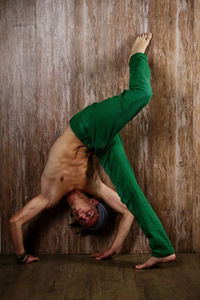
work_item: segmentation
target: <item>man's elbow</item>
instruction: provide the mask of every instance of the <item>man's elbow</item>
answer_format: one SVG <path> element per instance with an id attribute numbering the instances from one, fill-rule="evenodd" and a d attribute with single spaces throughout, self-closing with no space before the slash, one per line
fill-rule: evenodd
<path id="1" fill-rule="evenodd" d="M 19 226 L 21 226 L 21 225 L 20 221 L 16 215 L 15 215 L 9 219 L 9 227 L 11 228 Z"/>
<path id="2" fill-rule="evenodd" d="M 125 210 L 123 215 L 127 218 L 128 218 L 133 221 L 134 219 L 134 215 L 130 212 L 132 211 L 130 211 L 127 209 Z"/>

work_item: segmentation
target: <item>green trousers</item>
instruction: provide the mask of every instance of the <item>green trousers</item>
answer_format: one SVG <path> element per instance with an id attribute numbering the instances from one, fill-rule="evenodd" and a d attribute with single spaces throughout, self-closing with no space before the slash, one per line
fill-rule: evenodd
<path id="1" fill-rule="evenodd" d="M 149 240 L 150 246 L 152 250 L 152 256 L 159 257 L 170 255 L 175 252 L 173 247 L 158 217 L 145 197 L 136 180 L 134 173 L 125 153 L 121 138 L 119 132 L 142 108 L 148 104 L 153 94 L 150 83 L 151 73 L 146 55 L 142 53 L 137 53 L 131 56 L 129 63 L 130 78 L 129 81 L 129 89 L 124 89 L 121 94 L 106 99 L 100 102 L 95 102 L 77 113 L 70 121 L 70 125 L 73 131 L 76 135 L 85 145 L 91 152 L 96 154 L 106 172 L 111 179 L 121 200 L 133 214 L 142 230 Z"/>

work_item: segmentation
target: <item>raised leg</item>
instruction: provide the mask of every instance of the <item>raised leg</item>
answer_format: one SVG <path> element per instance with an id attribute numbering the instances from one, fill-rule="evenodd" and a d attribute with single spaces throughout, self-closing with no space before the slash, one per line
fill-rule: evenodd
<path id="1" fill-rule="evenodd" d="M 146 55 L 142 53 L 137 53 L 132 56 L 131 57 L 129 65 L 130 67 L 130 76 L 129 89 L 125 90 L 119 95 L 114 96 L 98 103 L 92 104 L 92 132 L 96 139 L 95 142 L 95 148 L 102 148 L 113 139 L 115 135 L 119 133 L 123 127 L 135 117 L 142 109 L 142 108 L 148 104 L 150 100 L 152 95 L 152 91 L 150 83 L 150 71 Z"/>
<path id="2" fill-rule="evenodd" d="M 138 37 L 135 42 L 133 52 L 130 59 L 129 64 L 130 77 L 129 82 L 129 89 L 125 89 L 121 94 L 106 99 L 100 102 L 96 102 L 88 106 L 73 117 L 70 121 L 70 125 L 73 131 L 88 148 L 94 152 L 99 148 L 103 148 L 120 132 L 122 128 L 140 112 L 142 108 L 148 104 L 152 96 L 152 91 L 150 82 L 151 72 L 148 63 L 147 55 L 143 53 L 145 48 L 149 42 L 150 38 L 146 39 L 144 34 L 144 37 Z"/>

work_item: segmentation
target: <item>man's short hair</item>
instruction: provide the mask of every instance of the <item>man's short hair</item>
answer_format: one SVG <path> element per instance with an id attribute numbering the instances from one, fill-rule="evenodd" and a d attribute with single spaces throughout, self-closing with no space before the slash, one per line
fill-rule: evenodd
<path id="1" fill-rule="evenodd" d="M 99 216 L 98 221 L 96 225 L 92 227 L 88 227 L 87 230 L 92 231 L 96 231 L 103 228 L 106 224 L 109 218 L 109 215 L 107 210 L 104 205 L 99 202 L 96 206 L 98 210 L 99 214 Z"/>

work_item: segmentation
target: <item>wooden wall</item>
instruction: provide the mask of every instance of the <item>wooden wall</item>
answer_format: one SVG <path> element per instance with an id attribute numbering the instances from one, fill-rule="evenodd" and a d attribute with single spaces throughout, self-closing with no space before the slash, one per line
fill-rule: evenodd
<path id="1" fill-rule="evenodd" d="M 0 108 L 1 132 L 1 217 L 2 229 L 1 248 L 3 255 L 13 252 L 8 230 L 8 219 L 39 192 L 39 182 L 50 148 L 58 136 L 63 132 L 69 119 L 82 108 L 89 104 L 120 93 L 128 87 L 129 76 L 128 59 L 133 42 L 137 34 L 149 31 L 153 33 L 153 39 L 147 53 L 152 73 L 152 86 L 154 94 L 148 106 L 121 131 L 125 149 L 141 188 L 162 222 L 177 252 L 200 252 L 200 210 L 199 191 L 200 181 L 198 171 L 200 167 L 200 117 L 199 93 L 200 71 L 200 25 L 199 21 L 200 5 L 198 0 L 46 0 L 0 0 L 0 50 L 1 68 L 0 72 L 1 96 Z M 116 231 L 119 218 L 107 230 L 98 235 L 93 234 L 78 236 L 69 228 L 70 214 L 67 204 L 62 201 L 56 208 L 44 212 L 24 227 L 24 238 L 26 249 L 32 253 L 91 253 L 109 247 Z M 150 252 L 148 241 L 135 221 L 122 249 L 123 253 Z M 101 169 L 101 174 L 107 183 L 112 184 Z"/>

